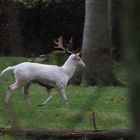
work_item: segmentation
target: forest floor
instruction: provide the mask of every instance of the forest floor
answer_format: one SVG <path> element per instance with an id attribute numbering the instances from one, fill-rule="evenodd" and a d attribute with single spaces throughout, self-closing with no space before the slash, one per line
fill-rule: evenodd
<path id="1" fill-rule="evenodd" d="M 5 92 L 8 86 L 14 82 L 14 78 L 10 71 L 0 78 L 0 125 L 9 126 L 7 127 L 16 126 L 26 128 L 38 128 L 61 129 L 75 129 L 94 130 L 93 121 L 93 111 L 95 115 L 97 129 L 101 130 L 117 128 L 123 127 L 130 127 L 131 123 L 130 122 L 130 116 L 131 114 L 129 110 L 129 106 L 128 89 L 125 87 L 114 87 L 110 86 L 108 87 L 90 86 L 86 87 L 82 86 L 69 85 L 66 87 L 66 91 L 69 101 L 69 106 L 65 106 L 65 105 L 58 92 L 54 88 L 53 93 L 53 98 L 47 105 L 42 107 L 38 107 L 37 105 L 44 101 L 47 97 L 45 88 L 42 87 L 36 84 L 33 84 L 30 89 L 30 96 L 32 104 L 30 108 L 22 96 L 20 89 L 16 91 L 12 94 L 9 108 L 4 105 Z M 28 59 L 26 58 L 20 58 L 0 57 L 0 71 L 8 66 L 16 64 Z M 125 73 L 125 69 L 118 64 L 114 71 L 120 80 L 124 81 L 126 80 Z M 0 140 L 11 140 L 10 136 L 0 136 Z"/>

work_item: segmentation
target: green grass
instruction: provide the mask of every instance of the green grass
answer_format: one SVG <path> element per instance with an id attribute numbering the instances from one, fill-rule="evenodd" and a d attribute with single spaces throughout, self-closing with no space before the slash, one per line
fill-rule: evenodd
<path id="1" fill-rule="evenodd" d="M 32 107 L 29 107 L 23 98 L 21 94 L 21 90 L 18 90 L 13 93 L 11 97 L 11 103 L 9 107 L 4 105 L 5 92 L 7 87 L 14 82 L 13 76 L 10 71 L 4 75 L 0 80 L 0 124 L 8 126 L 15 125 L 22 127 L 46 128 L 67 129 L 94 129 L 92 120 L 94 119 L 92 115 L 94 111 L 96 118 L 96 124 L 98 129 L 110 129 L 118 127 L 130 127 L 130 117 L 128 105 L 128 97 L 127 88 L 117 87 L 100 87 L 96 86 L 92 87 L 73 86 L 71 85 L 67 86 L 66 90 L 69 101 L 69 106 L 67 107 L 65 106 L 63 101 L 56 90 L 53 90 L 53 99 L 49 102 L 47 106 L 41 107 L 37 107 L 37 105 L 44 101 L 47 97 L 46 94 L 46 90 L 42 87 L 36 84 L 32 86 L 30 90 L 30 94 L 32 105 Z M 5 58 L 1 57 L 0 60 L 0 71 L 10 65 L 13 65 L 26 60 L 26 58 Z M 5 140 L 10 140 L 9 136 L 5 136 Z M 119 73 L 123 80 L 123 74 Z"/>

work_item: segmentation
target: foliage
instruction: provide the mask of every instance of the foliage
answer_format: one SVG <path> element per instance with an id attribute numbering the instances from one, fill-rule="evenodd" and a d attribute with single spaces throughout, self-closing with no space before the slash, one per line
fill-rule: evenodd
<path id="1" fill-rule="evenodd" d="M 0 139 L 3 140 L 15 140 L 14 137 L 13 137 L 9 135 L 3 135 L 5 136 L 0 136 Z"/>
<path id="2" fill-rule="evenodd" d="M 52 52 L 50 60 L 50 64 L 62 66 L 67 59 L 68 56 L 67 55 L 65 52 L 60 52 L 62 51 L 58 52 L 57 51 L 55 52 L 56 51 Z"/>
<path id="3" fill-rule="evenodd" d="M 127 73 L 125 64 L 120 62 L 119 63 L 115 63 L 113 67 L 113 71 L 119 80 L 127 85 L 128 83 Z"/>
<path id="4" fill-rule="evenodd" d="M 59 0 L 14 0 L 17 2 L 23 5 L 28 8 L 31 8 L 41 4 L 42 6 L 42 4 L 46 6 L 55 4 L 61 1 Z"/>

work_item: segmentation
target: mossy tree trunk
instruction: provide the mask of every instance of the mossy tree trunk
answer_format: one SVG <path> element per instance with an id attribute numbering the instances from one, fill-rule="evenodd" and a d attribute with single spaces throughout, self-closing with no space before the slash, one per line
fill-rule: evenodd
<path id="1" fill-rule="evenodd" d="M 111 56 L 111 43 L 109 31 L 109 27 L 108 10 L 108 0 L 86 0 L 86 7 L 85 22 L 83 38 L 83 49 L 82 51 L 83 55 L 83 59 L 86 64 L 86 68 L 84 70 L 84 78 L 83 83 L 89 84 L 90 85 L 112 85 L 117 86 L 115 85 L 120 85 L 120 83 L 115 76 L 112 71 Z"/>

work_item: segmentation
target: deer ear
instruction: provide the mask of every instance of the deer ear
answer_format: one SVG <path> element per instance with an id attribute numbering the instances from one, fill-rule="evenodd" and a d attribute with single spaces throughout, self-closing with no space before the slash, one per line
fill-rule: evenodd
<path id="1" fill-rule="evenodd" d="M 74 55 L 73 60 L 77 60 L 77 55 Z"/>
<path id="2" fill-rule="evenodd" d="M 82 56 L 81 52 L 75 54 L 78 55 L 76 56 L 82 57 Z"/>

